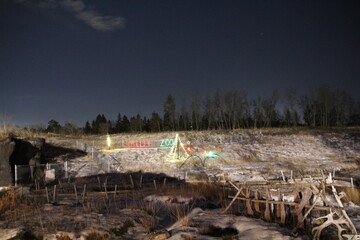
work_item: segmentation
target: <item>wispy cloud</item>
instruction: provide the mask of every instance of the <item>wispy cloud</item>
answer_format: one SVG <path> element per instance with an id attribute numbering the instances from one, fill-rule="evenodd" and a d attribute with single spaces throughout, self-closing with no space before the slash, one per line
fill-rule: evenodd
<path id="1" fill-rule="evenodd" d="M 74 16 L 88 25 L 93 28 L 100 31 L 112 31 L 120 28 L 124 28 L 126 24 L 126 19 L 120 16 L 109 16 L 103 15 L 99 13 L 93 8 L 88 8 L 82 0 L 44 0 L 39 3 L 40 7 L 53 9 L 58 8 L 62 8 L 69 12 L 74 14 Z M 22 1 L 18 0 L 16 1 Z"/>

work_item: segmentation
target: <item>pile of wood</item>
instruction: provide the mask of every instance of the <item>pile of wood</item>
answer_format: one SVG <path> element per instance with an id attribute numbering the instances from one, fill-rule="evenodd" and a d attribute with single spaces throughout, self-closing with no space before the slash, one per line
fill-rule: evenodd
<path id="1" fill-rule="evenodd" d="M 294 226 L 292 233 L 296 236 L 298 229 L 311 226 L 314 239 L 319 239 L 322 231 L 331 225 L 333 225 L 337 228 L 338 238 L 343 240 L 343 235 L 349 239 L 358 239 L 357 231 L 345 210 L 341 198 L 345 196 L 344 192 L 338 193 L 335 187 L 342 185 L 333 178 L 330 172 L 329 177 L 325 178 L 324 176 L 298 179 L 293 179 L 278 181 L 265 181 L 236 183 L 229 181 L 227 182 L 238 192 L 233 196 L 228 196 L 232 200 L 229 205 L 225 208 L 224 212 L 228 211 L 235 201 L 239 201 L 244 205 L 247 216 L 259 216 L 268 221 L 278 222 L 283 225 Z M 342 181 L 349 180 L 353 187 L 352 179 L 341 178 Z"/>

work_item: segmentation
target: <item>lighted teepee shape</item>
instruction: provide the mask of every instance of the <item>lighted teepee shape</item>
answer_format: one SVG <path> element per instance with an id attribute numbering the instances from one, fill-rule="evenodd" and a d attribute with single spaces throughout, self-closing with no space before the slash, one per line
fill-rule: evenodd
<path id="1" fill-rule="evenodd" d="M 189 155 L 186 151 L 184 146 L 180 139 L 179 134 L 176 134 L 174 141 L 174 143 L 167 158 L 168 161 L 173 161 L 171 162 L 179 161 L 183 161 L 189 157 Z"/>

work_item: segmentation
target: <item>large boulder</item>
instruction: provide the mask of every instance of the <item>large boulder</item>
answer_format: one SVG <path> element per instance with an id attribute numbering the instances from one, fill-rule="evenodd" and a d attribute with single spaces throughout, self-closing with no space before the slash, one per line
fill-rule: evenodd
<path id="1" fill-rule="evenodd" d="M 6 186 L 14 184 L 15 169 L 15 165 L 27 165 L 30 167 L 22 167 L 18 169 L 23 170 L 27 171 L 18 171 L 18 178 L 26 182 L 27 181 L 34 178 L 36 174 L 40 169 L 39 167 L 42 162 L 42 150 L 45 143 L 45 139 L 41 138 L 34 138 L 22 139 L 14 138 L 10 138 L 0 143 L 0 186 Z"/>
<path id="2" fill-rule="evenodd" d="M 13 177 L 12 170 L 10 162 L 10 157 L 12 154 L 15 147 L 15 142 L 13 142 L 9 139 L 6 140 L 0 143 L 0 186 L 5 186 L 12 185 L 13 183 Z"/>
<path id="3" fill-rule="evenodd" d="M 10 158 L 10 162 L 13 169 L 15 165 L 29 165 L 30 172 L 30 176 L 26 172 L 22 172 L 18 171 L 18 179 L 21 179 L 23 181 L 34 179 L 36 175 L 41 176 L 40 164 L 42 163 L 42 151 L 45 144 L 45 139 L 41 138 L 32 138 L 20 139 L 14 138 L 12 139 L 15 143 L 15 148 Z"/>

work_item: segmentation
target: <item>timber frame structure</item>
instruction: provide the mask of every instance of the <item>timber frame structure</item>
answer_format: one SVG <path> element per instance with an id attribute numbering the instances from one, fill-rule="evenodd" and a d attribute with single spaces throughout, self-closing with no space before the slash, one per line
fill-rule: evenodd
<path id="1" fill-rule="evenodd" d="M 350 180 L 350 178 L 340 178 L 332 177 L 330 172 L 327 178 L 323 176 L 298 179 L 285 179 L 281 181 L 276 180 L 272 181 L 260 181 L 252 182 L 250 181 L 238 183 L 227 181 L 237 192 L 234 196 L 227 196 L 232 199 L 223 212 L 227 212 L 231 207 L 235 201 L 239 201 L 244 205 L 247 216 L 259 216 L 270 222 L 277 222 L 283 225 L 293 225 L 292 235 L 296 236 L 299 229 L 306 227 L 312 227 L 313 239 L 319 240 L 323 230 L 331 225 L 336 226 L 338 239 L 360 239 L 360 236 L 348 215 L 340 198 L 345 196 L 344 192 L 338 193 L 335 187 L 342 187 L 338 180 Z M 328 200 L 331 197 L 332 201 Z"/>

